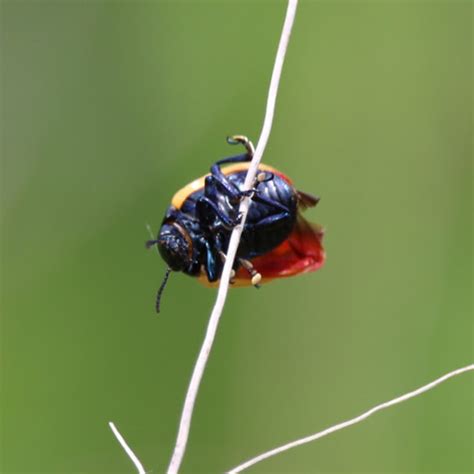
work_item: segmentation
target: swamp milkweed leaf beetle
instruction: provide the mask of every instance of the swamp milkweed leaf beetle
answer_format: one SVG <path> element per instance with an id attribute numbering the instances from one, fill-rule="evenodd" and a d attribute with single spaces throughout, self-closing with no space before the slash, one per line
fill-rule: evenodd
<path id="1" fill-rule="evenodd" d="M 253 188 L 249 191 L 243 191 L 243 184 L 254 153 L 254 146 L 245 136 L 237 135 L 227 139 L 229 144 L 243 144 L 246 149 L 246 153 L 221 159 L 211 166 L 210 173 L 191 182 L 175 194 L 162 222 L 157 238 L 146 243 L 148 248 L 155 245 L 168 266 L 164 279 L 157 293 L 156 310 L 160 311 L 160 299 L 171 271 L 179 271 L 197 278 L 207 286 L 217 286 L 222 271 L 232 230 L 240 222 L 239 205 L 244 196 L 250 196 L 252 201 L 242 234 L 233 269 L 231 282 L 233 286 L 258 286 L 273 279 L 291 276 L 317 270 L 324 264 L 325 256 L 322 241 L 324 230 L 320 225 L 309 223 L 300 212 L 319 203 L 319 198 L 296 189 L 290 178 L 275 168 L 261 163 Z"/>

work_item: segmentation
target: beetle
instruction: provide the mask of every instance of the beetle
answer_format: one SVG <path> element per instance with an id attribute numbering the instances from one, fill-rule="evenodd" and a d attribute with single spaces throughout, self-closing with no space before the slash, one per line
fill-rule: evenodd
<path id="1" fill-rule="evenodd" d="M 233 268 L 231 282 L 233 286 L 253 286 L 257 287 L 275 278 L 281 278 L 317 270 L 324 264 L 325 256 L 322 241 L 324 231 L 320 225 L 310 223 L 301 215 L 301 211 L 314 206 L 320 201 L 318 197 L 296 190 L 291 179 L 273 167 L 261 163 L 253 188 L 247 192 L 242 190 L 247 172 L 254 153 L 254 146 L 246 136 L 236 135 L 227 139 L 229 144 L 242 144 L 246 149 L 246 153 L 221 159 L 211 166 L 210 173 L 193 181 L 181 189 L 174 195 L 163 220 L 157 238 L 146 242 L 147 248 L 157 245 L 160 254 L 169 267 L 157 294 L 155 311 L 160 312 L 160 299 L 171 271 L 180 271 L 194 277 L 207 286 L 215 286 L 220 279 L 232 230 L 240 222 L 239 205 L 244 196 L 250 196 L 252 201 L 242 233 Z"/>

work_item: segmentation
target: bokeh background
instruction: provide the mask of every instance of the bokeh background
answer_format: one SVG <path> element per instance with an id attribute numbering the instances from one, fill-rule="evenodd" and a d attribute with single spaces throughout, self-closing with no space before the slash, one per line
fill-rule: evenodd
<path id="1" fill-rule="evenodd" d="M 166 267 L 154 251 L 145 251 L 146 223 L 156 231 L 174 191 L 208 170 L 212 161 L 236 152 L 225 143 L 226 134 L 243 133 L 257 140 L 261 128 L 268 84 L 287 3 L 280 1 L 1 1 L 2 158 L 1 365 L 1 473 L 126 473 L 135 471 L 106 426 L 113 419 L 151 473 L 163 472 L 170 456 L 188 382 L 216 293 L 184 275 L 173 274 L 163 299 L 163 314 L 154 314 L 154 297 Z M 232 290 L 198 398 L 183 473 L 217 473 L 278 444 L 322 429 L 473 361 L 472 262 L 473 3 L 469 1 L 301 1 L 300 5 L 282 79 L 273 131 L 264 160 L 288 173 L 301 189 L 320 195 L 321 203 L 306 216 L 326 226 L 327 265 L 321 271 L 254 289 Z M 250 473 L 396 472 L 473 472 L 473 377 L 468 373 L 421 397 L 376 416 L 362 424 L 262 463 Z"/>

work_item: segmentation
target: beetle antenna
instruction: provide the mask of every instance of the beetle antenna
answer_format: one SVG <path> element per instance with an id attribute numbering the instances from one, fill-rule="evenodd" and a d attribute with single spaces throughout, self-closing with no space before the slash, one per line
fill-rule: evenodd
<path id="1" fill-rule="evenodd" d="M 158 240 L 148 240 L 147 242 L 146 240 L 145 247 L 148 249 L 152 247 L 154 245 L 158 243 Z"/>
<path id="2" fill-rule="evenodd" d="M 160 305 L 161 297 L 167 283 L 170 274 L 172 270 L 168 267 L 161 285 L 158 290 L 156 300 L 156 312 L 160 314 Z"/>

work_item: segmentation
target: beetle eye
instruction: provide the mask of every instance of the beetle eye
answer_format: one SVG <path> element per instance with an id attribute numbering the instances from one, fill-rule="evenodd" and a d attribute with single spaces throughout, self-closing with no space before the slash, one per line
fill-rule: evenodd
<path id="1" fill-rule="evenodd" d="M 158 238 L 158 248 L 162 257 L 173 271 L 180 271 L 185 269 L 189 264 L 189 245 L 184 236 L 180 233 L 178 229 L 171 225 L 165 224 L 160 231 L 160 234 Z"/>

